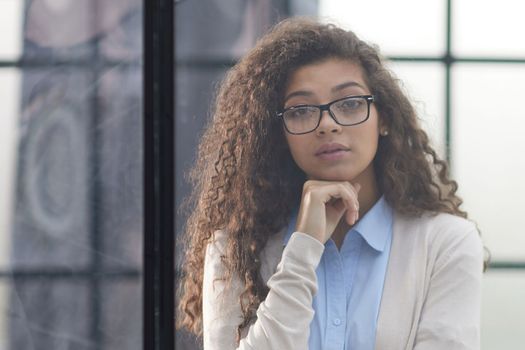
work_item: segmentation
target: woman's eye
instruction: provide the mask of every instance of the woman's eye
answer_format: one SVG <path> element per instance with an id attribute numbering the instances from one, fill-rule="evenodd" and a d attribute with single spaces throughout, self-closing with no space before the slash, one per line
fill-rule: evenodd
<path id="1" fill-rule="evenodd" d="M 292 118 L 299 118 L 309 116 L 311 112 L 309 108 L 296 108 L 289 110 L 287 113 L 288 116 Z"/>
<path id="2" fill-rule="evenodd" d="M 359 100 L 345 100 L 347 101 L 343 101 L 340 106 L 344 109 L 355 109 L 360 107 L 361 103 L 361 101 Z"/>

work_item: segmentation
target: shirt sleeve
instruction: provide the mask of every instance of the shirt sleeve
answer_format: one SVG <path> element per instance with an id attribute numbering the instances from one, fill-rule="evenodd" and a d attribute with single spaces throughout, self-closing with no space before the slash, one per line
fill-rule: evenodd
<path id="1" fill-rule="evenodd" d="M 481 289 L 483 258 L 483 247 L 478 233 L 474 228 L 465 233 L 454 235 L 443 248 L 437 258 L 430 278 L 430 282 L 420 318 L 414 345 L 414 350 L 480 350 L 480 325 Z"/>
<path id="2" fill-rule="evenodd" d="M 235 342 L 237 328 L 243 319 L 239 303 L 239 297 L 243 290 L 240 280 L 234 277 L 230 288 L 226 288 L 225 283 L 219 279 L 226 273 L 220 258 L 225 247 L 226 235 L 223 231 L 217 231 L 215 241 L 207 246 L 204 266 L 203 289 L 203 340 L 204 350 L 233 350 L 308 349 L 309 326 L 314 314 L 312 303 L 313 297 L 317 291 L 317 281 L 315 271 L 324 250 L 324 245 L 314 238 L 304 233 L 298 232 L 293 233 L 284 250 L 276 271 L 268 281 L 269 291 L 266 298 L 259 306 L 256 312 L 257 319 L 244 334 L 238 347 Z"/>

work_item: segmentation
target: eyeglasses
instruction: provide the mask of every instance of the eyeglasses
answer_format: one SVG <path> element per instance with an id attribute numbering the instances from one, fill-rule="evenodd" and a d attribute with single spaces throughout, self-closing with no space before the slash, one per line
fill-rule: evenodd
<path id="1" fill-rule="evenodd" d="M 275 114 L 282 119 L 288 133 L 297 135 L 304 134 L 314 131 L 319 126 L 323 111 L 327 111 L 337 124 L 345 126 L 350 126 L 359 124 L 364 122 L 369 118 L 370 104 L 375 101 L 375 95 L 362 95 L 358 96 L 348 96 L 323 105 L 298 105 L 287 108 Z"/>

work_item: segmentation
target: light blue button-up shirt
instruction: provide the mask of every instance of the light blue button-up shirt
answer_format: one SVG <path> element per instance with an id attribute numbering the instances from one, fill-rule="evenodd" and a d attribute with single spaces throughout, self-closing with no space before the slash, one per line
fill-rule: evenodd
<path id="1" fill-rule="evenodd" d="M 310 326 L 309 350 L 374 350 L 377 320 L 391 244 L 393 211 L 382 196 L 376 203 L 345 236 L 339 252 L 333 240 L 329 239 L 325 244 L 325 249 L 317 269 L 318 293 L 314 296 L 313 303 L 315 314 Z M 295 229 L 298 207 L 291 218 L 283 243 L 285 246 Z"/>

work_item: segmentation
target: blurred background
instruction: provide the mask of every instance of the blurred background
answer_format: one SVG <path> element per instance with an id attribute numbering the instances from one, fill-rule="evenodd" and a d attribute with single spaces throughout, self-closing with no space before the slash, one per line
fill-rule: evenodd
<path id="1" fill-rule="evenodd" d="M 143 1 L 137 0 L 0 0 L 0 275 L 0 349 L 142 349 L 142 248 L 143 244 L 142 113 L 142 31 Z M 224 72 L 273 24 L 286 17 L 300 15 L 318 16 L 356 32 L 360 37 L 379 46 L 420 113 L 421 121 L 441 156 L 451 162 L 453 176 L 457 179 L 465 209 L 478 224 L 485 242 L 492 254 L 492 264 L 484 278 L 482 321 L 482 349 L 522 349 L 525 342 L 525 233 L 520 217 L 525 209 L 525 156 L 525 139 L 519 130 L 525 130 L 523 97 L 525 76 L 524 5 L 516 0 L 500 0 L 497 5 L 486 0 L 397 0 L 340 1 L 328 0 L 184 0 L 176 3 L 175 23 L 176 43 L 176 203 L 178 207 L 190 189 L 182 176 L 192 164 L 198 137 L 208 116 L 213 94 Z M 198 343 L 185 333 L 175 335 L 178 349 L 199 349 Z M 181 230 L 184 214 L 177 214 L 177 234 Z"/>

